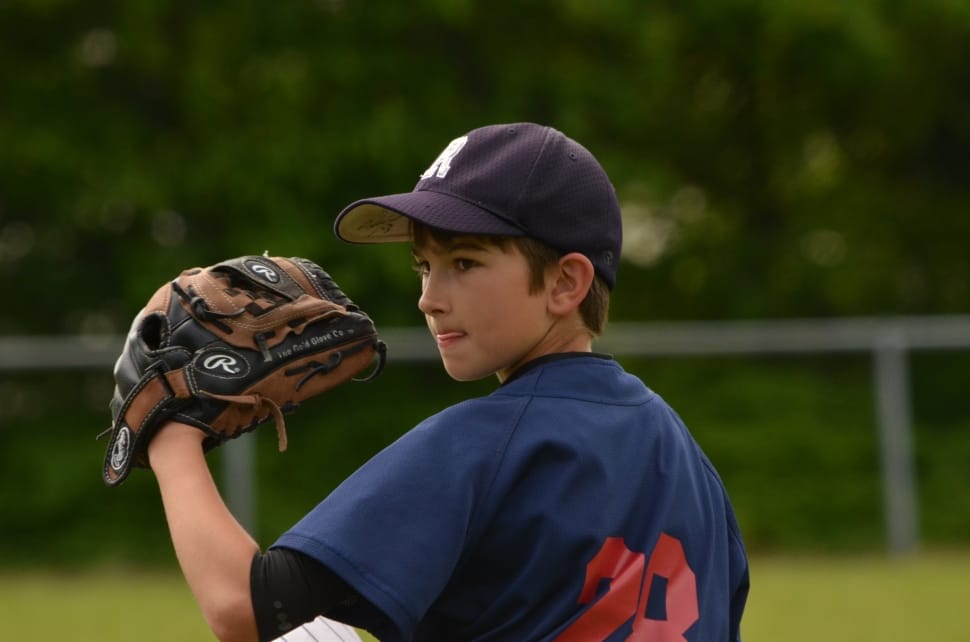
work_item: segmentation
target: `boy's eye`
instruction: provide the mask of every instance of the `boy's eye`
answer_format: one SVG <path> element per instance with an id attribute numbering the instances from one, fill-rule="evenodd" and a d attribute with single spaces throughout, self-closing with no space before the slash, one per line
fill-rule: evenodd
<path id="1" fill-rule="evenodd" d="M 465 272 L 480 264 L 476 261 L 468 258 L 456 258 L 451 260 L 451 264 L 454 270 L 458 272 Z M 412 269 L 421 277 L 425 277 L 429 275 L 431 271 L 431 267 L 429 262 L 415 259 L 412 265 Z"/>

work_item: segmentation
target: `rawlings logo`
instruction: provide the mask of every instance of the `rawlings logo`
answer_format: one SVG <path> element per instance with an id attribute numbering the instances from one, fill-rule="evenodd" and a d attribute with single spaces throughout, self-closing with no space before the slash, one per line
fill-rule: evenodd
<path id="1" fill-rule="evenodd" d="M 252 273 L 258 277 L 266 281 L 274 284 L 280 282 L 280 276 L 276 270 L 266 264 L 253 260 L 245 262 L 245 267 Z"/>
<path id="2" fill-rule="evenodd" d="M 112 448 L 109 462 L 112 469 L 117 473 L 121 473 L 126 467 L 130 455 L 131 435 L 129 428 L 126 426 L 121 426 L 116 435 Z"/>
<path id="3" fill-rule="evenodd" d="M 220 369 L 229 374 L 238 374 L 241 369 L 238 365 L 237 361 L 234 357 L 220 354 L 216 354 L 208 357 L 204 360 L 202 365 L 205 370 L 213 370 Z"/>
<path id="4" fill-rule="evenodd" d="M 248 365 L 244 359 L 238 355 L 224 350 L 211 352 L 197 361 L 197 365 L 203 373 L 211 376 L 222 378 L 237 378 L 247 376 L 249 369 Z"/>

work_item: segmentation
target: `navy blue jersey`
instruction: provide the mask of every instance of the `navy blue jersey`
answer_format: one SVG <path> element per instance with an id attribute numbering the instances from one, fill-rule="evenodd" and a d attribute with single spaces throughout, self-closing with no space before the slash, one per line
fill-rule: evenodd
<path id="1" fill-rule="evenodd" d="M 748 564 L 733 512 L 721 480 L 676 413 L 656 394 L 610 359 L 588 354 L 538 362 L 488 396 L 457 404 L 419 424 L 364 465 L 274 544 L 307 553 L 339 574 L 382 613 L 380 619 L 365 624 L 383 640 L 557 640 L 561 642 L 600 640 L 735 642 L 748 587 Z"/>

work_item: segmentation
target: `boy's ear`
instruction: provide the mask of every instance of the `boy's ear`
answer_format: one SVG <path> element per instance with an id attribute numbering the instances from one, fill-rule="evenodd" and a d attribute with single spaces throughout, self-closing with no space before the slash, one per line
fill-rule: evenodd
<path id="1" fill-rule="evenodd" d="M 553 285 L 549 291 L 549 308 L 552 313 L 558 315 L 564 315 L 579 307 L 589 291 L 595 276 L 595 271 L 590 260 L 583 254 L 574 252 L 562 256 L 553 268 L 554 272 L 551 276 Z"/>

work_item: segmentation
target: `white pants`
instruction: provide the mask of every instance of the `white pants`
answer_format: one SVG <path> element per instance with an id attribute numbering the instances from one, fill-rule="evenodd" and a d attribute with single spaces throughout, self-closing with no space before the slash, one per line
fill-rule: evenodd
<path id="1" fill-rule="evenodd" d="M 317 618 L 294 629 L 277 638 L 274 642 L 361 642 L 361 639 L 354 628 L 342 623 L 331 620 L 318 616 Z"/>

